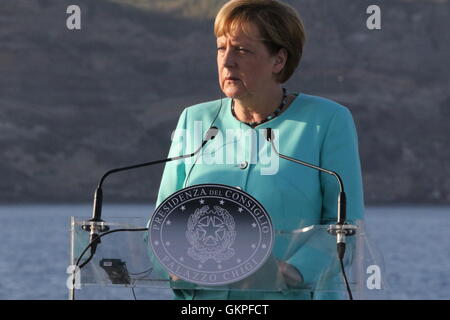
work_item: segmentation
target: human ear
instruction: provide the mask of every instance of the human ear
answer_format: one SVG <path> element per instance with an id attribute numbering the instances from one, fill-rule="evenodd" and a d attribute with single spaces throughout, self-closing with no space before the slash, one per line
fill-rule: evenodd
<path id="1" fill-rule="evenodd" d="M 278 52 L 274 57 L 275 59 L 273 68 L 273 72 L 277 74 L 283 70 L 286 64 L 288 55 L 287 51 L 285 48 L 281 48 Z"/>

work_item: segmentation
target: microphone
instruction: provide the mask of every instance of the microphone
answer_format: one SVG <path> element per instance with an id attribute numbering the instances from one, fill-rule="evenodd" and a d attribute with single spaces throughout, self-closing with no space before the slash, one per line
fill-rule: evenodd
<path id="1" fill-rule="evenodd" d="M 101 232 L 108 231 L 109 229 L 101 218 L 103 194 L 102 191 L 102 187 L 103 183 L 108 176 L 114 173 L 150 166 L 158 164 L 192 157 L 201 151 L 208 141 L 213 140 L 217 135 L 219 131 L 217 127 L 210 127 L 207 132 L 201 146 L 197 150 L 192 153 L 175 157 L 148 162 L 125 167 L 118 168 L 107 171 L 101 178 L 94 194 L 93 212 L 92 219 L 89 220 L 89 224 L 82 226 L 83 230 L 90 231 L 90 242 L 97 241 L 92 247 L 92 253 L 94 253 L 96 249 L 96 245 L 100 242 L 100 239 L 96 240 L 98 236 L 97 232 Z"/>
<path id="2" fill-rule="evenodd" d="M 345 235 L 353 235 L 356 231 L 356 227 L 351 225 L 345 224 L 346 216 L 346 195 L 344 189 L 344 185 L 342 180 L 338 173 L 324 168 L 319 167 L 309 163 L 280 154 L 276 148 L 273 141 L 274 139 L 274 134 L 272 128 L 268 128 L 264 131 L 266 140 L 271 143 L 272 147 L 275 152 L 279 157 L 290 161 L 325 173 L 333 176 L 337 181 L 340 190 L 339 195 L 337 200 L 338 206 L 337 218 L 337 222 L 335 226 L 330 226 L 328 232 L 332 234 L 337 236 L 337 248 L 339 259 L 343 259 L 345 252 Z"/>

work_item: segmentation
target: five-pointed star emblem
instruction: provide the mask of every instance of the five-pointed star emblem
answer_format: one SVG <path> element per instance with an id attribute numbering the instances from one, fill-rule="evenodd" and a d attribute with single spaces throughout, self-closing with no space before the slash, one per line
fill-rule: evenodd
<path id="1" fill-rule="evenodd" d="M 206 216 L 200 220 L 197 226 L 197 232 L 199 232 L 199 238 L 207 245 L 217 245 L 218 242 L 222 240 L 226 229 L 224 224 L 221 220 L 216 217 Z"/>

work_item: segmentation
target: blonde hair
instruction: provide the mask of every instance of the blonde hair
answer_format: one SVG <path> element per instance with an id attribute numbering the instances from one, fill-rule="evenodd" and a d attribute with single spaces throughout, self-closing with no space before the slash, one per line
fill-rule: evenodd
<path id="1" fill-rule="evenodd" d="M 261 41 L 263 41 L 271 54 L 274 55 L 280 51 L 283 47 L 288 53 L 286 64 L 282 71 L 276 75 L 276 80 L 281 83 L 286 82 L 292 75 L 300 62 L 306 37 L 304 26 L 296 10 L 289 5 L 275 0 L 231 0 L 224 5 L 218 13 L 215 20 L 214 29 L 215 36 L 218 37 L 232 33 L 239 28 L 242 28 L 243 32 L 248 34 L 248 27 L 250 23 L 257 27 L 262 37 Z"/>

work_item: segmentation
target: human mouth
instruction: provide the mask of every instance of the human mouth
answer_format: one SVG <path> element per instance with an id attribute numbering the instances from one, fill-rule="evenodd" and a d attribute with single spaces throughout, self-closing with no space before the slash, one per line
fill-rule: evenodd
<path id="1" fill-rule="evenodd" d="M 226 76 L 225 81 L 238 81 L 241 79 L 234 77 L 227 77 Z"/>

